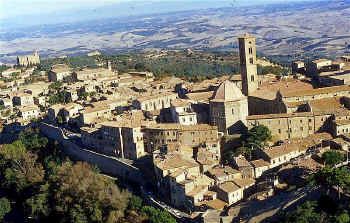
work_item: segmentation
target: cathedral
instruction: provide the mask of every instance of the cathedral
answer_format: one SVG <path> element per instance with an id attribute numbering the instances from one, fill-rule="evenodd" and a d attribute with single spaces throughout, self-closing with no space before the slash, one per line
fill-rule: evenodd
<path id="1" fill-rule="evenodd" d="M 18 56 L 17 59 L 17 65 L 21 66 L 26 67 L 34 65 L 36 65 L 40 64 L 40 57 L 37 51 L 35 51 L 33 55 Z"/>
<path id="2" fill-rule="evenodd" d="M 247 123 L 246 119 L 249 113 L 248 110 L 248 96 L 258 88 L 257 66 L 256 59 L 255 37 L 245 34 L 239 38 L 239 46 L 240 62 L 242 81 L 242 91 L 233 83 L 231 81 L 227 80 L 221 84 L 215 92 L 213 98 L 210 102 L 210 124 L 218 126 L 218 130 L 226 135 L 228 134 L 243 133 L 246 129 Z"/>

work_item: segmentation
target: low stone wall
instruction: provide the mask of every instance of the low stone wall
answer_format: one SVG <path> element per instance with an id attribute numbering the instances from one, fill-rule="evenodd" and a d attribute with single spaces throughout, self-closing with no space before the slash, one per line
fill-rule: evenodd
<path id="1" fill-rule="evenodd" d="M 96 166 L 100 169 L 102 173 L 128 181 L 137 182 L 139 185 L 145 182 L 143 175 L 139 169 L 119 159 L 107 156 L 100 154 L 94 152 L 80 147 L 67 138 L 63 133 L 62 130 L 54 126 L 44 123 L 40 124 L 40 131 L 46 136 L 51 139 L 55 140 L 60 143 L 63 147 L 64 152 L 73 160 L 78 161 L 84 161 Z"/>

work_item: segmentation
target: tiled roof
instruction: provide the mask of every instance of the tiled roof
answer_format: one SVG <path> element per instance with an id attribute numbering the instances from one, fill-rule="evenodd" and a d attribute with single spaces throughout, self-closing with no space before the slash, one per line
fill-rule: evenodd
<path id="1" fill-rule="evenodd" d="M 262 159 L 258 159 L 258 160 L 251 161 L 251 163 L 253 166 L 253 167 L 257 168 L 271 165 L 269 163 Z"/>
<path id="2" fill-rule="evenodd" d="M 293 97 L 310 96 L 322 94 L 334 93 L 346 91 L 350 91 L 350 86 L 346 85 L 340 85 L 342 86 L 337 86 L 321 88 L 313 89 L 308 89 L 291 92 L 285 92 L 281 91 L 282 96 L 285 97 Z"/>

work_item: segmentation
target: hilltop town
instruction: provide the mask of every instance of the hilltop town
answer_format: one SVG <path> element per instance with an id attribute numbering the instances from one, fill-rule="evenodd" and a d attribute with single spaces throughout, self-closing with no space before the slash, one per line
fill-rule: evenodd
<path id="1" fill-rule="evenodd" d="M 177 76 L 155 74 L 141 66 L 138 70 L 119 70 L 117 64 L 96 50 L 87 56 L 98 62 L 96 67 L 73 68 L 67 64 L 51 64 L 47 71 L 38 69 L 41 63 L 39 53 L 18 57 L 16 66 L 2 68 L 1 75 L 0 112 L 2 133 L 1 138 L 2 143 L 8 143 L 18 133 L 29 127 L 39 129 L 42 134 L 62 145 L 65 152 L 71 159 L 85 161 L 97 166 L 104 174 L 119 178 L 139 186 L 141 192 L 156 205 L 167 210 L 180 221 L 198 220 L 204 222 L 231 222 L 235 219 L 245 220 L 255 217 L 257 222 L 278 212 L 273 207 L 267 212 L 254 212 L 256 216 L 249 216 L 237 209 L 246 206 L 267 208 L 263 202 L 278 196 L 294 187 L 304 188 L 308 177 L 326 166 L 322 155 L 333 150 L 346 155 L 350 144 L 350 56 L 344 56 L 334 60 L 322 59 L 311 61 L 294 61 L 290 72 L 260 75 L 257 67 L 277 67 L 282 71 L 288 70 L 256 56 L 256 38 L 248 33 L 238 38 L 239 56 L 230 61 L 224 58 L 220 61 L 237 62 L 241 75 L 225 74 L 196 80 Z M 182 53 L 188 61 L 196 57 L 196 51 L 186 50 Z M 157 51 L 146 56 L 160 58 L 171 51 Z M 298 198 L 285 196 L 280 202 L 292 203 Z"/>

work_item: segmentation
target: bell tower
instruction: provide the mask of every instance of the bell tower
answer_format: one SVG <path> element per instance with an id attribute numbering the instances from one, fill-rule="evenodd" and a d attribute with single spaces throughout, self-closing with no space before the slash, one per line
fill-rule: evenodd
<path id="1" fill-rule="evenodd" d="M 254 36 L 248 34 L 244 34 L 244 35 L 238 38 L 239 42 L 240 67 L 241 71 L 242 81 L 242 91 L 244 95 L 248 96 L 258 88 L 257 66 L 256 59 L 256 47 L 255 43 L 256 41 Z"/>

